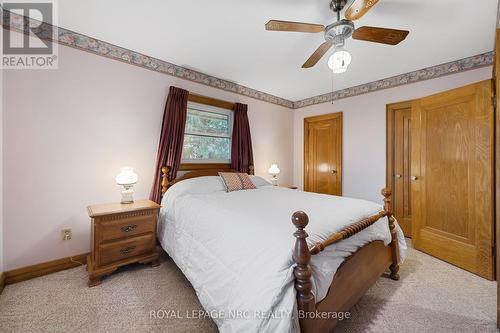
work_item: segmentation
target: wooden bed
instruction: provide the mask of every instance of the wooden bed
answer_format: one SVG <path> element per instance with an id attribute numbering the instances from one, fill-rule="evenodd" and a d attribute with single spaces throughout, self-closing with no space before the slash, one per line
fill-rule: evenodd
<path id="1" fill-rule="evenodd" d="M 291 219 L 297 230 L 293 235 L 296 239 L 293 256 L 296 266 L 294 270 L 301 333 L 312 333 L 331 332 L 338 322 L 333 313 L 346 312 L 356 303 L 384 272 L 390 271 L 389 277 L 394 280 L 399 280 L 399 253 L 397 237 L 391 205 L 391 191 L 385 187 L 381 192 L 384 198 L 384 209 L 377 214 L 354 223 L 340 231 L 333 234 L 325 241 L 309 247 L 306 240 L 308 236 L 305 229 L 309 220 L 306 212 L 298 211 L 293 214 Z M 326 247 L 348 238 L 363 230 L 384 217 L 388 217 L 392 242 L 386 247 L 382 241 L 374 241 L 362 247 L 343 262 L 336 272 L 326 296 L 323 300 L 317 303 L 312 292 L 312 272 L 309 266 L 311 256 L 321 253 Z M 162 195 L 167 191 L 169 187 L 182 180 L 204 176 L 217 176 L 219 171 L 224 172 L 237 172 L 229 169 L 204 169 L 187 172 L 174 180 L 168 181 L 169 167 L 163 167 L 161 187 Z M 249 169 L 249 174 L 254 174 L 252 165 Z"/>

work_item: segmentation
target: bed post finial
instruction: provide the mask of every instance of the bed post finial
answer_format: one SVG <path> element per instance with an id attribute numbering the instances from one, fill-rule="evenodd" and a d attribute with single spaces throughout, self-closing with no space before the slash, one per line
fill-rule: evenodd
<path id="1" fill-rule="evenodd" d="M 169 175 L 170 167 L 166 166 L 161 168 L 162 175 L 161 186 L 161 195 L 165 194 L 165 193 L 167 190 L 169 183 L 169 178 L 168 180 Z"/>
<path id="2" fill-rule="evenodd" d="M 383 188 L 381 191 L 382 196 L 383 194 L 384 200 L 383 198 L 384 204 L 384 209 L 388 214 L 392 214 L 392 205 L 391 203 L 392 199 L 390 198 L 392 194 L 392 190 L 389 188 Z"/>
<path id="3" fill-rule="evenodd" d="M 295 288 L 297 291 L 297 300 L 302 332 L 313 332 L 313 321 L 304 316 L 305 313 L 315 312 L 316 308 L 315 299 L 311 291 L 312 289 L 312 284 L 311 280 L 312 272 L 309 266 L 311 255 L 306 240 L 308 235 L 304 229 L 307 225 L 309 221 L 307 214 L 302 211 L 297 211 L 292 216 L 292 222 L 297 229 L 294 234 L 296 240 L 293 255 L 293 259 L 296 264 L 294 269 L 295 283 Z"/>
<path id="4" fill-rule="evenodd" d="M 249 168 L 248 173 L 250 175 L 254 175 L 254 167 L 253 165 L 249 165 L 248 170 Z"/>
<path id="5" fill-rule="evenodd" d="M 394 280 L 399 280 L 400 276 L 399 275 L 399 255 L 398 242 L 397 235 L 395 227 L 395 219 L 393 215 L 391 200 L 391 196 L 392 192 L 390 188 L 385 188 L 380 192 L 384 197 L 384 209 L 386 212 L 389 223 L 389 227 L 391 235 L 391 247 L 392 263 L 390 267 L 391 275 L 390 273 L 390 278 Z"/>

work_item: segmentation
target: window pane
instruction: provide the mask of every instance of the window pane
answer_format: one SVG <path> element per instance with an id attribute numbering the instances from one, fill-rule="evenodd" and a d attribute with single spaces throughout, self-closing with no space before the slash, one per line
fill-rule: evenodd
<path id="1" fill-rule="evenodd" d="M 201 136 L 185 134 L 184 139 L 182 158 L 184 160 L 216 160 L 225 161 L 230 160 L 230 139 L 226 138 Z"/>
<path id="2" fill-rule="evenodd" d="M 224 136 L 229 136 L 229 116 L 227 115 L 201 111 L 193 109 L 188 109 L 185 129 L 186 133 L 201 133 Z"/>

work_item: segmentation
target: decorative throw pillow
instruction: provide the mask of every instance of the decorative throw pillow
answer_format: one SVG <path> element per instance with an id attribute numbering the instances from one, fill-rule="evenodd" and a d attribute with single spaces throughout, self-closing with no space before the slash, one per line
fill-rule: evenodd
<path id="1" fill-rule="evenodd" d="M 229 192 L 250 189 L 256 189 L 255 185 L 252 181 L 248 174 L 244 173 L 234 173 L 218 172 L 223 181 L 227 192 Z"/>

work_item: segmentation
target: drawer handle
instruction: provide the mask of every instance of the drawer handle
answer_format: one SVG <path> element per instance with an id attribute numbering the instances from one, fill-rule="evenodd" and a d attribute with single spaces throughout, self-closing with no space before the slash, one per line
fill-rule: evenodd
<path id="1" fill-rule="evenodd" d="M 131 246 L 124 248 L 120 250 L 121 255 L 122 254 L 126 254 L 131 253 L 134 249 L 135 251 L 136 246 Z"/>
<path id="2" fill-rule="evenodd" d="M 121 231 L 124 232 L 130 232 L 136 229 L 137 227 L 137 225 L 135 224 L 130 224 L 132 225 L 128 225 L 121 228 Z"/>

